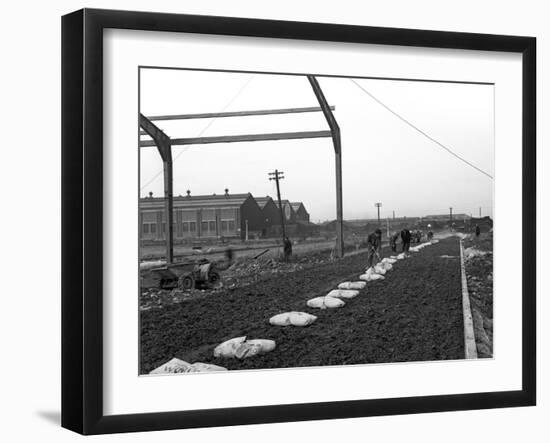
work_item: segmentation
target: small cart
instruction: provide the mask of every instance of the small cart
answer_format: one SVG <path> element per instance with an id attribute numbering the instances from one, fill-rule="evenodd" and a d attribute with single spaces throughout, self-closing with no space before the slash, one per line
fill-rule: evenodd
<path id="1" fill-rule="evenodd" d="M 162 289 L 178 288 L 182 290 L 189 290 L 197 288 L 208 288 L 215 287 L 220 281 L 220 275 L 213 263 L 206 259 L 196 261 L 191 261 L 169 264 L 159 267 L 151 269 L 151 273 L 155 275 L 159 280 L 159 287 Z"/>

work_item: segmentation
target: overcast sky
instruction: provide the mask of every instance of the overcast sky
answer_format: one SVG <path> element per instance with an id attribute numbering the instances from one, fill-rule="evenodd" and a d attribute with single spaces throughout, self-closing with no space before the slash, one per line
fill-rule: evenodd
<path id="1" fill-rule="evenodd" d="M 358 88 L 350 79 L 317 77 L 329 104 L 336 106 L 334 114 L 341 129 L 342 147 L 344 219 L 371 218 L 376 216 L 375 202 L 382 202 L 381 216 L 417 216 L 446 213 L 453 207 L 453 212 L 477 215 L 481 206 L 483 215 L 492 215 L 493 180 L 463 163 L 403 122 Z M 173 147 L 174 169 L 174 195 L 184 195 L 188 189 L 194 194 L 222 194 L 227 187 L 232 194 L 250 192 L 256 196 L 276 196 L 274 182 L 268 180 L 268 173 L 276 169 L 284 171 L 286 177 L 281 183 L 282 198 L 304 203 L 313 221 L 335 219 L 335 182 L 334 153 L 331 138 L 316 139 L 178 146 Z M 358 79 L 358 83 L 389 107 L 428 134 L 490 175 L 494 175 L 494 127 L 493 86 Z M 141 112 L 145 115 L 175 114 L 319 106 L 306 77 L 296 76 L 155 69 L 141 69 Z M 221 135 L 322 130 L 329 128 L 321 112 L 317 113 L 154 122 L 172 138 Z M 156 197 L 163 195 L 162 163 L 155 147 L 141 149 L 141 197 L 152 191 Z"/>

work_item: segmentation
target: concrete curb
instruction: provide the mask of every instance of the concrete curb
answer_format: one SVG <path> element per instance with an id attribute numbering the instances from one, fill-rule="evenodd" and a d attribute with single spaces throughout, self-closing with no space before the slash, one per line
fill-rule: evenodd
<path id="1" fill-rule="evenodd" d="M 478 359 L 473 323 L 473 320 L 470 303 L 464 260 L 464 248 L 462 239 L 460 239 L 460 255 L 461 271 L 462 293 L 463 316 L 464 324 L 465 359 Z"/>

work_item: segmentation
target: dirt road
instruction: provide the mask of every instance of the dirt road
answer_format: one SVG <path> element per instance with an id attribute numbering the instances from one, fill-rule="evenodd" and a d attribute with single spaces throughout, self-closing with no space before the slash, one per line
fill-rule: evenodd
<path id="1" fill-rule="evenodd" d="M 201 361 L 214 363 L 232 369 L 295 367 L 406 361 L 419 361 L 463 358 L 463 332 L 458 238 L 451 237 L 414 254 L 411 258 L 397 262 L 385 280 L 371 283 L 356 298 L 347 301 L 346 306 L 335 310 L 317 310 L 306 307 L 308 298 L 323 295 L 342 281 L 356 278 L 365 270 L 366 254 L 358 254 L 266 280 L 233 290 L 222 291 L 198 300 L 191 300 L 141 312 L 141 373 L 146 373 L 175 356 L 189 362 Z M 241 335 L 275 340 L 278 346 L 273 352 L 242 361 L 215 359 L 212 355 L 213 348 L 223 341 Z M 272 315 L 293 310 L 308 312 L 318 316 L 316 323 L 306 328 L 272 326 L 267 322 Z"/>

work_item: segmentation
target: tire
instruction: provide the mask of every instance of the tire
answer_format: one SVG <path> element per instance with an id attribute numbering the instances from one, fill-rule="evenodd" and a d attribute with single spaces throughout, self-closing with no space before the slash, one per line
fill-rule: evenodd
<path id="1" fill-rule="evenodd" d="M 178 280 L 178 285 L 179 289 L 184 290 L 191 290 L 195 288 L 195 281 L 192 275 L 182 275 Z"/>
<path id="2" fill-rule="evenodd" d="M 210 285 L 214 285 L 218 283 L 220 281 L 220 277 L 221 278 L 219 273 L 215 271 L 211 271 L 209 274 L 208 278 L 208 282 Z"/>

